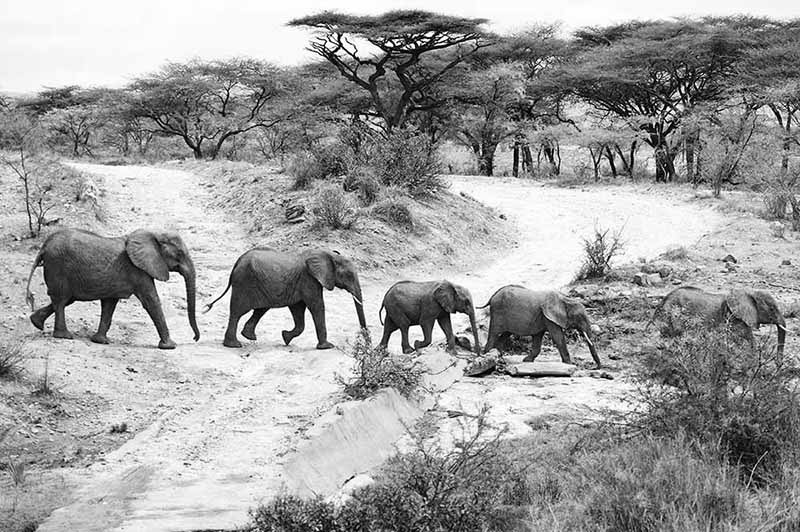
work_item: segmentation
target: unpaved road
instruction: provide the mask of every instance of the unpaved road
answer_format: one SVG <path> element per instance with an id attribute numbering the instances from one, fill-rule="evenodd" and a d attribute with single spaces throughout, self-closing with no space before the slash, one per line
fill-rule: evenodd
<path id="1" fill-rule="evenodd" d="M 111 346 L 88 344 L 85 333 L 66 350 L 65 359 L 76 361 L 86 350 L 94 350 L 125 368 L 125 363 L 160 364 L 175 381 L 175 388 L 162 384 L 149 400 L 158 404 L 161 417 L 100 462 L 81 472 L 69 471 L 80 488 L 73 504 L 58 510 L 40 527 L 40 531 L 174 531 L 230 529 L 245 522 L 248 508 L 277 491 L 288 480 L 282 465 L 305 440 L 315 419 L 334 408 L 337 385 L 333 375 L 348 372 L 350 361 L 340 350 L 316 351 L 313 331 L 308 331 L 288 347 L 283 346 L 277 331 L 291 326 L 290 314 L 282 309 L 267 313 L 259 327 L 260 341 L 238 351 L 220 346 L 227 316 L 227 297 L 208 314 L 198 316 L 202 338 L 194 344 L 186 319 L 183 286 L 179 277 L 158 286 L 171 332 L 180 346 L 172 352 L 157 351 L 155 329 L 135 299 L 119 306 L 110 332 Z M 536 287 L 562 285 L 576 272 L 580 251 L 580 237 L 589 234 L 596 217 L 603 226 L 625 224 L 628 257 L 650 256 L 673 244 L 692 244 L 718 221 L 714 214 L 658 197 L 617 190 L 585 191 L 546 188 L 510 180 L 454 178 L 454 189 L 464 191 L 501 210 L 519 224 L 521 245 L 481 271 L 449 276 L 471 288 L 477 304 L 482 304 L 499 286 L 514 282 Z M 165 228 L 180 231 L 192 251 L 198 272 L 198 306 L 223 290 L 234 259 L 255 243 L 221 213 L 208 211 L 199 179 L 185 172 L 144 167 L 112 167 L 79 164 L 79 169 L 103 177 L 112 225 L 118 234 L 140 227 Z M 343 347 L 358 327 L 348 295 L 336 291 L 326 294 L 327 319 L 330 339 Z M 456 383 L 442 400 L 475 402 L 496 399 L 509 405 L 523 382 L 491 388 L 484 384 Z M 375 318 L 384 290 L 391 282 L 364 282 L 365 309 L 375 337 L 380 331 Z M 96 323 L 99 312 L 94 304 L 75 304 L 67 310 L 68 322 Z M 572 394 L 568 396 L 577 401 L 594 401 L 592 393 Z M 592 390 L 602 393 L 606 381 L 594 381 Z M 81 379 L 80 371 L 72 371 L 72 378 Z M 40 283 L 36 289 L 41 298 L 44 290 Z M 54 342 L 45 336 L 35 342 Z"/>

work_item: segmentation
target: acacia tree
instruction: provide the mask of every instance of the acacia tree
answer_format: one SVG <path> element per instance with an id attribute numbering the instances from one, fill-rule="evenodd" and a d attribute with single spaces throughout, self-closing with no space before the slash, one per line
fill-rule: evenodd
<path id="1" fill-rule="evenodd" d="M 185 63 L 169 63 L 155 74 L 135 80 L 128 89 L 133 93 L 132 108 L 134 116 L 149 119 L 156 134 L 181 138 L 198 159 L 208 153 L 212 159 L 218 155 L 223 144 L 234 136 L 259 128 L 267 129 L 290 117 L 290 113 L 270 113 L 270 105 L 287 93 L 289 81 L 284 72 L 269 64 L 252 59 L 237 58 L 228 60 L 207 61 L 195 60 Z"/>
<path id="2" fill-rule="evenodd" d="M 442 15 L 418 10 L 398 10 L 375 16 L 354 16 L 328 11 L 290 21 L 289 26 L 312 28 L 317 31 L 308 49 L 333 64 L 342 76 L 359 87 L 369 95 L 370 107 L 363 110 L 363 115 L 376 118 L 386 132 L 403 127 L 411 114 L 442 107 L 447 99 L 436 95 L 435 85 L 447 74 L 468 57 L 489 44 L 480 26 L 487 20 Z M 447 60 L 442 60 L 445 51 Z"/>
<path id="3" fill-rule="evenodd" d="M 752 43 L 751 27 L 734 19 L 705 19 L 698 21 L 687 20 L 648 22 L 634 22 L 603 28 L 587 28 L 576 33 L 578 52 L 576 60 L 560 71 L 557 81 L 577 96 L 602 112 L 610 113 L 627 121 L 631 127 L 645 133 L 644 140 L 654 149 L 657 181 L 672 181 L 676 174 L 674 162 L 682 140 L 679 136 L 682 119 L 697 105 L 721 100 L 728 81 L 735 75 L 735 66 Z"/>

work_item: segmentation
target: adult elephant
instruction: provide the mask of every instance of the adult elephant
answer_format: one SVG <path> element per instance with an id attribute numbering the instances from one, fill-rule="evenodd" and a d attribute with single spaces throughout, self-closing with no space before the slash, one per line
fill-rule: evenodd
<path id="1" fill-rule="evenodd" d="M 223 343 L 226 347 L 242 347 L 236 333 L 240 318 L 252 309 L 252 314 L 242 329 L 242 335 L 247 339 L 256 340 L 255 329 L 260 319 L 270 308 L 289 307 L 294 320 L 294 329 L 281 332 L 286 346 L 304 330 L 306 308 L 310 311 L 315 325 L 319 349 L 328 349 L 334 347 L 327 339 L 323 289 L 331 290 L 335 287 L 346 289 L 353 298 L 360 326 L 364 330 L 367 326 L 363 310 L 362 293 L 356 269 L 352 261 L 338 253 L 319 249 L 311 250 L 298 254 L 288 254 L 268 248 L 254 248 L 238 258 L 231 272 L 228 285 L 223 293 L 207 306 L 206 313 L 231 288 L 230 311 L 228 324 Z"/>
<path id="2" fill-rule="evenodd" d="M 72 339 L 72 335 L 66 327 L 65 307 L 76 301 L 101 300 L 101 317 L 97 332 L 91 338 L 92 342 L 104 344 L 108 343 L 107 333 L 118 301 L 136 295 L 154 323 L 160 338 L 158 348 L 173 349 L 177 345 L 171 340 L 154 281 L 168 281 L 170 271 L 179 272 L 185 280 L 188 318 L 196 342 L 200 336 L 195 317 L 195 269 L 187 247 L 178 234 L 137 230 L 122 237 L 105 237 L 83 230 L 66 229 L 55 232 L 46 239 L 39 252 L 30 273 L 26 290 L 27 300 L 34 310 L 34 299 L 29 287 L 36 267 L 43 265 L 44 277 L 51 303 L 34 311 L 30 319 L 34 326 L 42 331 L 46 318 L 55 313 L 54 337 Z"/>
<path id="3" fill-rule="evenodd" d="M 565 330 L 576 329 L 581 333 L 597 366 L 601 367 L 601 363 L 594 345 L 593 339 L 600 329 L 591 323 L 587 315 L 585 307 L 579 302 L 556 291 L 533 291 L 519 285 L 509 285 L 501 288 L 494 293 L 486 304 L 478 308 L 490 307 L 489 335 L 485 348 L 486 352 L 493 348 L 502 334 L 511 333 L 520 336 L 532 336 L 533 340 L 532 352 L 523 359 L 531 363 L 540 353 L 544 332 L 548 333 L 555 344 L 564 363 L 570 363 L 570 356 L 566 345 Z"/>
<path id="4" fill-rule="evenodd" d="M 749 341 L 753 341 L 752 328 L 758 328 L 762 324 L 776 324 L 778 340 L 776 354 L 783 355 L 786 331 L 786 322 L 775 300 L 768 292 L 757 290 L 733 290 L 726 294 L 711 293 L 695 287 L 686 286 L 675 289 L 665 296 L 653 316 L 651 323 L 658 318 L 663 319 L 662 335 L 671 336 L 683 333 L 687 319 L 699 319 L 703 325 L 714 327 L 729 323 L 743 334 Z"/>
<path id="5" fill-rule="evenodd" d="M 444 280 L 424 282 L 402 281 L 392 286 L 385 294 L 379 314 L 385 307 L 386 313 L 383 336 L 379 345 L 385 348 L 393 332 L 400 328 L 403 353 L 408 353 L 430 344 L 434 321 L 438 322 L 445 335 L 449 351 L 455 351 L 455 340 L 449 315 L 456 312 L 464 313 L 469 317 L 474 339 L 476 354 L 481 352 L 475 320 L 475 312 L 470 292 L 462 286 Z M 425 339 L 415 341 L 413 350 L 409 344 L 408 329 L 412 325 L 420 325 Z"/>

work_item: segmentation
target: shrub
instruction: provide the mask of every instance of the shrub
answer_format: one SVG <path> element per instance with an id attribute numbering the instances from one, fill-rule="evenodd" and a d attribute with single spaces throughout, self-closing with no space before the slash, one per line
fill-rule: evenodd
<path id="1" fill-rule="evenodd" d="M 387 198 L 376 205 L 372 210 L 373 214 L 377 217 L 389 223 L 403 228 L 410 232 L 414 227 L 414 219 L 409 205 L 404 200 L 393 199 Z"/>
<path id="2" fill-rule="evenodd" d="M 371 164 L 384 185 L 397 186 L 406 190 L 413 195 L 422 195 L 433 194 L 447 187 L 447 183 L 439 177 L 440 163 L 435 147 L 427 136 L 413 130 L 408 129 L 392 133 L 387 139 L 377 142 Z"/>
<path id="3" fill-rule="evenodd" d="M 789 203 L 787 195 L 784 191 L 774 188 L 770 188 L 764 192 L 762 198 L 764 205 L 764 217 L 769 220 L 782 220 L 786 217 L 786 213 Z"/>
<path id="4" fill-rule="evenodd" d="M 355 362 L 352 378 L 346 379 L 337 376 L 340 383 L 344 385 L 344 393 L 354 399 L 361 399 L 371 396 L 381 389 L 389 387 L 396 389 L 401 395 L 408 397 L 414 393 L 420 384 L 423 373 L 423 369 L 406 356 L 399 357 L 393 356 L 384 348 L 372 346 L 368 334 L 361 332 L 352 347 L 351 355 Z"/>
<path id="5" fill-rule="evenodd" d="M 624 244 L 621 238 L 622 228 L 609 235 L 610 229 L 603 230 L 597 226 L 595 226 L 593 239 L 583 239 L 585 256 L 583 265 L 578 274 L 578 279 L 584 279 L 602 277 L 610 268 L 610 264 L 614 257 L 623 252 Z"/>
<path id="6" fill-rule="evenodd" d="M 361 167 L 347 174 L 343 181 L 343 187 L 345 191 L 350 192 L 356 191 L 359 199 L 363 206 L 369 206 L 376 202 L 383 188 L 380 181 L 370 169 Z"/>
<path id="7" fill-rule="evenodd" d="M 799 369 L 791 357 L 778 357 L 774 350 L 762 344 L 752 345 L 738 336 L 724 331 L 695 327 L 688 329 L 680 336 L 669 341 L 662 351 L 645 356 L 638 376 L 642 383 L 636 397 L 644 407 L 635 425 L 645 427 L 654 435 L 670 435 L 682 432 L 689 438 L 706 445 L 719 444 L 729 463 L 741 470 L 743 478 L 755 481 L 779 480 L 785 464 L 794 463 L 800 451 L 800 399 L 793 383 Z"/>
<path id="8" fill-rule="evenodd" d="M 16 377 L 21 372 L 21 365 L 24 359 L 23 346 L 24 342 L 10 342 L 0 346 L 0 379 L 7 379 Z"/>
<path id="9" fill-rule="evenodd" d="M 314 156 L 306 151 L 292 156 L 287 165 L 287 171 L 294 179 L 293 188 L 297 190 L 308 188 L 315 179 L 320 179 L 324 177 L 322 167 Z"/>
<path id="10" fill-rule="evenodd" d="M 321 187 L 313 200 L 311 211 L 315 218 L 317 225 L 329 227 L 333 229 L 350 229 L 356 222 L 359 214 L 353 201 L 340 187 L 333 184 L 329 184 Z"/>
<path id="11" fill-rule="evenodd" d="M 415 435 L 410 453 L 397 455 L 389 459 L 374 483 L 358 490 L 338 509 L 320 499 L 303 500 L 296 497 L 282 495 L 251 513 L 253 532 L 290 532 L 312 530 L 329 532 L 373 531 L 440 532 L 505 531 L 520 516 L 508 506 L 518 502 L 519 484 L 525 480 L 521 472 L 498 442 L 502 432 L 489 433 L 485 408 L 467 425 L 463 425 L 464 432 L 452 448 L 446 449 L 427 437 L 429 432 L 421 429 Z"/>

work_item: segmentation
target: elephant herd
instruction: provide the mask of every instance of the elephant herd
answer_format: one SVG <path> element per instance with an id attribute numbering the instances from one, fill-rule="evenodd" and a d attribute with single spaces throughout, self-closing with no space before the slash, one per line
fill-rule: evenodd
<path id="1" fill-rule="evenodd" d="M 195 316 L 196 272 L 188 248 L 178 234 L 138 230 L 121 237 L 104 237 L 82 230 L 66 229 L 55 232 L 46 239 L 36 257 L 28 279 L 26 296 L 32 310 L 30 321 L 41 331 L 48 316 L 55 313 L 54 338 L 73 338 L 66 325 L 65 308 L 75 301 L 101 300 L 101 317 L 98 329 L 90 341 L 108 344 L 107 334 L 118 300 L 135 295 L 151 318 L 159 335 L 159 349 L 175 349 L 164 317 L 154 280 L 167 281 L 171 272 L 178 272 L 185 280 L 188 318 L 196 342 L 200 335 Z M 327 338 L 323 289 L 343 288 L 352 296 L 360 328 L 366 329 L 362 292 L 354 262 L 336 252 L 317 249 L 294 255 L 260 247 L 247 251 L 235 261 L 225 291 L 207 306 L 206 312 L 231 289 L 229 318 L 222 345 L 229 347 L 242 347 L 236 333 L 242 316 L 252 311 L 240 333 L 247 339 L 256 340 L 256 325 L 270 308 L 289 307 L 295 325 L 281 334 L 287 345 L 304 330 L 306 309 L 311 313 L 320 350 L 334 347 Z M 534 346 L 525 360 L 532 361 L 539 354 L 545 331 L 550 335 L 564 363 L 571 362 L 564 332 L 576 329 L 586 343 L 598 368 L 601 363 L 594 344 L 599 328 L 591 324 L 583 304 L 556 291 L 534 291 L 512 284 L 496 291 L 482 308 L 489 307 L 490 321 L 485 351 L 493 349 L 502 335 L 532 336 Z M 379 313 L 384 329 L 379 346 L 386 347 L 392 334 L 399 329 L 404 354 L 429 345 L 435 321 L 443 330 L 449 351 L 455 349 L 455 339 L 449 315 L 458 312 L 468 315 L 476 354 L 482 353 L 472 298 L 467 288 L 447 281 L 400 281 L 386 291 Z M 673 319 L 676 311 L 687 312 L 712 326 L 730 322 L 752 341 L 752 329 L 768 322 L 778 327 L 778 354 L 783 352 L 786 324 L 775 300 L 767 292 L 738 290 L 725 295 L 708 293 L 694 287 L 680 287 L 666 295 L 653 317 L 666 321 L 662 334 L 680 334 L 680 324 Z M 38 266 L 43 266 L 50 304 L 36 309 L 29 284 Z M 410 345 L 408 331 L 413 324 L 422 327 L 423 340 Z"/>

